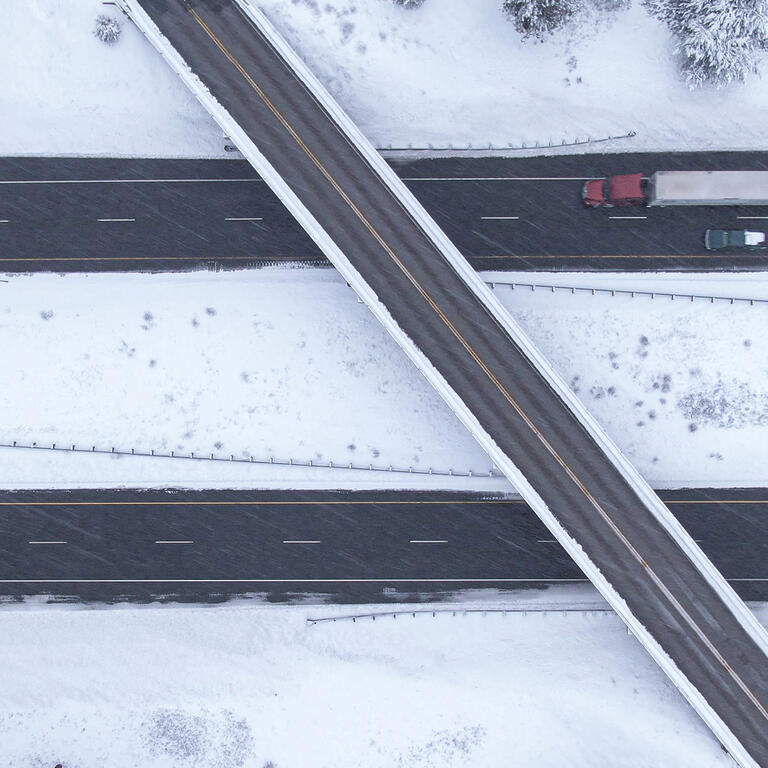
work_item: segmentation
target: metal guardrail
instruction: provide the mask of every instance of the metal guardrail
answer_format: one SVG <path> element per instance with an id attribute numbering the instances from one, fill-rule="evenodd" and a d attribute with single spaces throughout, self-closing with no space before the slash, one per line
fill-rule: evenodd
<path id="1" fill-rule="evenodd" d="M 535 605 L 501 608 L 476 608 L 456 609 L 450 608 L 399 610 L 313 618 L 309 617 L 305 620 L 308 624 L 331 623 L 339 621 L 351 621 L 355 624 L 358 619 L 370 619 L 374 621 L 378 618 L 391 617 L 396 620 L 398 616 L 409 616 L 415 619 L 419 615 L 430 616 L 434 618 L 439 614 L 449 614 L 453 616 L 475 614 L 501 614 L 556 613 L 601 613 L 612 614 L 616 613 L 609 607 L 601 607 L 588 604 L 580 605 L 576 604 L 560 605 Z"/>
<path id="2" fill-rule="evenodd" d="M 476 472 L 472 470 L 459 471 L 429 468 L 425 469 L 389 466 L 360 465 L 349 462 L 321 462 L 310 459 L 305 461 L 291 458 L 283 459 L 273 457 L 261 458 L 251 456 L 239 457 L 233 454 L 222 456 L 212 453 L 208 454 L 182 453 L 172 451 L 165 453 L 152 449 L 148 452 L 134 449 L 100 448 L 94 445 L 90 447 L 82 447 L 72 444 L 62 446 L 56 443 L 44 444 L 33 442 L 28 444 L 13 440 L 12 442 L 0 442 L 0 448 L 10 448 L 96 454 L 172 459 L 192 461 L 209 461 L 230 463 L 272 465 L 312 468 L 423 475 L 432 475 L 468 478 L 477 477 L 484 478 L 501 477 L 501 473 L 492 468 L 485 472 Z"/>
<path id="3" fill-rule="evenodd" d="M 697 295 L 699 294 L 670 293 L 658 291 L 650 291 L 623 289 L 601 288 L 574 286 L 565 286 L 515 281 L 509 282 L 502 280 L 495 280 L 488 283 L 494 291 L 497 285 L 510 286 L 511 289 L 526 288 L 532 291 L 539 289 L 547 290 L 553 293 L 557 291 L 564 291 L 572 294 L 583 293 L 594 295 L 627 296 L 634 298 L 640 296 L 653 298 L 664 297 L 673 300 L 680 299 L 692 301 L 700 299 L 709 303 L 724 302 L 731 304 L 744 303 L 751 305 L 760 304 L 768 304 L 768 299 L 754 298 Z"/>
<path id="4" fill-rule="evenodd" d="M 575 138 L 569 141 L 563 138 L 560 143 L 554 142 L 550 138 L 547 143 L 536 141 L 532 144 L 523 143 L 519 145 L 508 144 L 504 145 L 493 145 L 490 141 L 487 145 L 477 146 L 468 143 L 466 147 L 458 147 L 451 144 L 440 146 L 436 146 L 430 143 L 423 146 L 415 146 L 411 144 L 407 146 L 379 146 L 375 149 L 381 152 L 396 152 L 415 151 L 465 153 L 511 151 L 519 151 L 535 149 L 544 149 L 584 145 L 634 137 L 638 133 L 634 130 L 630 130 L 625 134 L 595 138 L 589 136 L 584 139 Z"/>

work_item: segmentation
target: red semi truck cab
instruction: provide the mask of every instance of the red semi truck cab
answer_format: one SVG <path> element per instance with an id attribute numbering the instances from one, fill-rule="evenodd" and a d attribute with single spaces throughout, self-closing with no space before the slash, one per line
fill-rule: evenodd
<path id="1" fill-rule="evenodd" d="M 645 204 L 645 185 L 642 173 L 636 173 L 589 180 L 582 187 L 582 200 L 587 207 L 616 207 L 637 206 Z"/>

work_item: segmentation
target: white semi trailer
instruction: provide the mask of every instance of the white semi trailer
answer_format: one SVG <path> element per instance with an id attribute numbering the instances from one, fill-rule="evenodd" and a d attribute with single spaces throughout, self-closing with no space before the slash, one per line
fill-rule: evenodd
<path id="1" fill-rule="evenodd" d="M 591 180 L 584 185 L 582 197 L 586 205 L 593 207 L 631 206 L 636 205 L 661 206 L 721 205 L 768 206 L 768 171 L 659 171 L 646 178 L 641 174 L 631 174 Z"/>

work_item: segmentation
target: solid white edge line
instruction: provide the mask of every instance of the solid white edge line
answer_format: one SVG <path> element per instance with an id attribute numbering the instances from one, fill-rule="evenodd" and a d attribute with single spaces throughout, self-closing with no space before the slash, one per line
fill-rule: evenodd
<path id="1" fill-rule="evenodd" d="M 465 583 L 469 582 L 488 583 L 584 583 L 590 581 L 585 578 L 557 578 L 547 579 L 503 578 L 345 578 L 308 579 L 304 578 L 279 578 L 275 579 L 263 578 L 227 578 L 131 579 L 91 579 L 74 578 L 70 579 L 0 579 L 0 584 L 27 583 L 94 583 L 98 584 L 109 583 L 445 583 Z"/>
<path id="2" fill-rule="evenodd" d="M 67 541 L 55 541 L 51 540 L 51 541 L 36 540 L 34 541 L 28 541 L 28 545 L 63 545 L 67 544 Z"/>
<path id="3" fill-rule="evenodd" d="M 92 583 L 96 584 L 119 583 L 153 583 L 157 584 L 172 583 L 590 583 L 590 578 L 479 578 L 464 577 L 460 578 L 420 578 L 324 578 L 309 579 L 303 578 L 183 578 L 133 579 L 128 578 L 118 579 L 85 579 L 81 578 L 43 579 L 0 579 L 0 584 L 49 583 L 51 584 Z M 730 579 L 730 581 L 745 582 L 763 582 L 767 579 Z"/>
<path id="4" fill-rule="evenodd" d="M 264 219 L 261 217 L 226 217 L 224 221 L 261 221 Z"/>
<path id="5" fill-rule="evenodd" d="M 589 181 L 596 177 L 402 177 L 400 180 L 404 182 L 409 181 L 413 182 L 424 181 L 436 181 L 440 182 L 447 181 L 468 181 L 472 182 L 481 181 Z"/>
<path id="6" fill-rule="evenodd" d="M 322 540 L 283 540 L 282 543 L 285 544 L 320 544 Z"/>
<path id="7" fill-rule="evenodd" d="M 592 582 L 726 747 L 745 767 L 758 766 L 731 731 L 643 625 L 633 615 L 627 605 L 575 540 L 571 538 L 520 471 L 495 443 L 476 418 L 413 342 L 396 323 L 385 307 L 342 252 L 230 114 L 217 101 L 160 31 L 136 0 L 117 0 L 123 8 L 252 164 L 351 286 L 430 382 L 553 533 Z M 303 62 L 262 13 L 248 0 L 236 0 L 241 8 L 294 70 L 295 74 L 315 96 L 362 155 L 389 186 L 395 196 L 421 225 L 427 234 L 494 316 L 540 369 L 553 387 L 580 417 L 586 429 L 593 434 L 609 455 L 620 454 L 619 466 L 630 466 L 628 482 L 646 487 L 651 500 L 655 495 L 566 386 L 454 246 Z M 744 612 L 751 613 L 720 576 L 719 592 L 730 592 L 732 603 L 740 602 Z M 657 514 L 673 517 L 657 498 L 662 510 Z M 709 563 L 689 536 L 690 545 Z M 768 634 L 760 627 L 766 648 L 768 644 Z M 753 614 L 752 625 L 759 626 Z M 685 530 L 676 524 L 683 536 Z"/>
<path id="8" fill-rule="evenodd" d="M 645 220 L 649 217 L 645 216 L 608 216 L 609 219 L 616 220 Z"/>
<path id="9" fill-rule="evenodd" d="M 768 219 L 768 216 L 738 216 L 735 218 L 739 219 L 746 220 L 763 220 Z"/>
<path id="10" fill-rule="evenodd" d="M 192 544 L 195 542 L 192 540 L 155 540 L 154 544 Z"/>
<path id="11" fill-rule="evenodd" d="M 141 179 L 53 179 L 15 180 L 0 180 L 0 185 L 51 184 L 114 184 L 125 183 L 129 184 L 150 183 L 199 183 L 258 182 L 265 181 L 261 178 L 193 178 Z M 416 182 L 421 181 L 441 182 L 446 181 L 467 181 L 471 182 L 482 181 L 587 181 L 594 177 L 402 177 L 402 181 Z"/>
<path id="12" fill-rule="evenodd" d="M 137 220 L 134 218 L 100 218 L 96 220 L 99 222 L 134 222 Z"/>
<path id="13" fill-rule="evenodd" d="M 519 220 L 520 216 L 480 216 L 481 220 Z"/>
<path id="14" fill-rule="evenodd" d="M 448 540 L 409 540 L 409 543 L 414 544 L 439 544 L 448 543 Z"/>
<path id="15" fill-rule="evenodd" d="M 0 180 L 0 185 L 49 184 L 110 184 L 127 183 L 131 184 L 142 183 L 188 183 L 233 182 L 244 182 L 263 181 L 263 179 L 239 178 L 232 179 L 224 178 L 207 178 L 201 179 L 188 178 L 184 179 L 73 179 L 51 180 Z"/>

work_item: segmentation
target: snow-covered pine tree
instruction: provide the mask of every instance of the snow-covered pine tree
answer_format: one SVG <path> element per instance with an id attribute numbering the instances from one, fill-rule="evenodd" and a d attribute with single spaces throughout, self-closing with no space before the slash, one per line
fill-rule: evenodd
<path id="1" fill-rule="evenodd" d="M 513 22 L 516 30 L 525 38 L 533 37 L 538 40 L 543 40 L 544 36 L 553 32 L 565 24 L 578 8 L 581 0 L 504 0 L 502 8 L 509 20 Z"/>
<path id="2" fill-rule="evenodd" d="M 117 19 L 104 15 L 99 15 L 96 19 L 94 31 L 94 35 L 103 42 L 109 45 L 116 43 L 120 36 L 121 28 L 119 21 Z"/>
<path id="3" fill-rule="evenodd" d="M 652 14 L 667 24 L 677 39 L 676 52 L 681 57 L 681 71 L 692 89 L 707 84 L 721 87 L 733 81 L 742 81 L 747 73 L 755 71 L 760 50 L 768 47 L 768 0 L 642 0 Z"/>
<path id="4" fill-rule="evenodd" d="M 393 0 L 396 5 L 402 6 L 406 8 L 416 8 L 422 5 L 425 0 Z"/>

